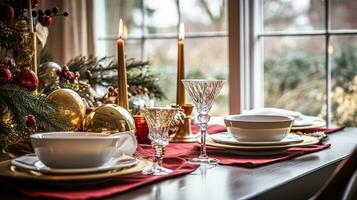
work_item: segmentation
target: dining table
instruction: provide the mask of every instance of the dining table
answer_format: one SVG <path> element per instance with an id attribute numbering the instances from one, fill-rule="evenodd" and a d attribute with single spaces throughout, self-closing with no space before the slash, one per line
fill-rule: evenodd
<path id="1" fill-rule="evenodd" d="M 329 134 L 326 142 L 332 145 L 328 148 L 320 151 L 299 156 L 282 161 L 266 165 L 253 168 L 220 165 L 216 166 L 201 166 L 191 173 L 181 176 L 153 183 L 147 184 L 120 194 L 113 195 L 103 199 L 118 200 L 130 199 L 141 200 L 187 200 L 202 199 L 206 200 L 251 199 L 307 199 L 318 191 L 336 168 L 341 161 L 350 155 L 357 144 L 357 128 L 345 128 L 344 130 Z M 0 199 L 30 199 L 19 193 L 16 187 L 16 180 L 3 178 L 0 177 Z"/>

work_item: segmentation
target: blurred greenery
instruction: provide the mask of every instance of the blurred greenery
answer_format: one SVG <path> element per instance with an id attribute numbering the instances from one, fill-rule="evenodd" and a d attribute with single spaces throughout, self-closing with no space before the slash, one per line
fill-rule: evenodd
<path id="1" fill-rule="evenodd" d="M 325 110 L 324 104 L 325 94 L 325 56 L 314 57 L 311 59 L 305 59 L 309 56 L 304 53 L 297 54 L 289 54 L 285 56 L 271 56 L 266 58 L 264 63 L 265 87 L 265 105 L 271 107 L 278 107 L 287 109 L 296 110 L 308 115 L 316 115 L 325 116 Z M 334 114 L 333 119 L 339 124 L 343 124 L 353 126 L 357 126 L 357 107 L 351 102 L 357 102 L 357 48 L 352 46 L 345 46 L 340 51 L 333 55 L 332 73 L 333 109 Z"/>

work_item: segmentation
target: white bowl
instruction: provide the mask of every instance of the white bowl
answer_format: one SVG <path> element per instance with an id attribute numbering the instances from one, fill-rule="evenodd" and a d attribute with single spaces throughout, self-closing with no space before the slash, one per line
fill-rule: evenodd
<path id="1" fill-rule="evenodd" d="M 241 141 L 279 141 L 283 139 L 289 133 L 293 123 L 294 119 L 293 117 L 280 115 L 232 115 L 224 118 L 224 122 L 226 126 L 228 131 L 236 140 Z"/>
<path id="2" fill-rule="evenodd" d="M 123 153 L 131 156 L 136 150 L 137 142 L 135 136 L 130 132 L 123 132 L 110 135 L 101 133 L 79 132 L 52 132 L 50 133 L 39 133 L 31 135 L 31 142 L 36 154 L 41 162 L 48 167 L 57 169 L 80 168 L 85 168 L 98 167 L 106 163 L 115 154 L 119 154 Z"/>

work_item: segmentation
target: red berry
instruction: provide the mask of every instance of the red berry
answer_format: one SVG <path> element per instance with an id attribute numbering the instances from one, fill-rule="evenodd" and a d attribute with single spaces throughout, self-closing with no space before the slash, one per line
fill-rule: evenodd
<path id="1" fill-rule="evenodd" d="M 33 71 L 29 70 L 24 70 L 26 71 L 22 71 L 17 74 L 17 78 L 20 84 L 20 85 L 24 87 L 30 91 L 33 91 L 37 89 L 39 81 L 37 76 Z"/>
<path id="2" fill-rule="evenodd" d="M 51 16 L 45 16 L 42 22 L 41 23 L 40 21 L 41 25 L 48 27 L 47 26 L 51 25 L 53 20 Z"/>
<path id="3" fill-rule="evenodd" d="M 64 79 L 68 79 L 70 75 L 69 72 L 70 71 L 63 71 L 62 69 L 61 75 Z"/>
<path id="4" fill-rule="evenodd" d="M 32 11 L 32 17 L 37 17 L 37 13 L 38 14 L 36 11 Z"/>
<path id="5" fill-rule="evenodd" d="M 44 15 L 44 11 L 40 9 L 37 11 L 39 16 L 43 16 Z"/>
<path id="6" fill-rule="evenodd" d="M 8 21 L 14 18 L 15 14 L 14 10 L 11 6 L 4 4 L 0 6 L 0 20 L 3 21 Z"/>
<path id="7" fill-rule="evenodd" d="M 32 127 L 36 125 L 37 121 L 35 117 L 36 116 L 30 115 L 28 117 L 27 115 L 26 126 L 28 127 Z"/>
<path id="8" fill-rule="evenodd" d="M 45 18 L 44 15 L 39 15 L 37 19 L 39 23 L 42 23 L 43 22 Z"/>
<path id="9" fill-rule="evenodd" d="M 86 78 L 89 79 L 93 77 L 91 76 L 93 76 L 91 71 L 90 70 L 86 70 L 85 73 Z"/>
<path id="10" fill-rule="evenodd" d="M 63 65 L 62 68 L 62 72 L 66 72 L 70 70 L 69 69 L 67 65 Z"/>
<path id="11" fill-rule="evenodd" d="M 58 13 L 59 9 L 58 7 L 53 7 L 52 9 L 52 13 L 56 15 Z"/>
<path id="12" fill-rule="evenodd" d="M 74 72 L 70 71 L 67 73 L 69 73 L 69 77 L 68 77 L 70 81 L 74 81 L 75 80 L 75 76 Z"/>
<path id="13" fill-rule="evenodd" d="M 4 66 L 5 65 L 0 65 L 0 83 L 2 84 L 6 84 L 11 83 L 13 76 L 11 72 L 8 67 Z"/>
<path id="14" fill-rule="evenodd" d="M 44 15 L 50 16 L 52 13 L 50 9 L 46 9 L 44 13 L 46 14 Z"/>
<path id="15" fill-rule="evenodd" d="M 39 0 L 31 0 L 32 9 L 33 8 L 34 8 L 38 6 L 39 2 Z"/>

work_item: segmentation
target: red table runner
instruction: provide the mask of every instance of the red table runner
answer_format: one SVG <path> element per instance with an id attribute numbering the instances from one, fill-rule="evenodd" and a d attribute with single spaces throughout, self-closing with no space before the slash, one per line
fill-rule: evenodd
<path id="1" fill-rule="evenodd" d="M 152 183 L 171 178 L 190 173 L 196 170 L 200 166 L 193 164 L 187 163 L 184 159 L 175 157 L 176 158 L 166 158 L 164 162 L 164 166 L 170 169 L 174 169 L 174 172 L 170 174 L 163 176 L 142 175 L 140 172 L 121 176 L 114 178 L 110 182 L 97 185 L 91 187 L 85 186 L 81 189 L 74 189 L 68 190 L 56 188 L 43 188 L 43 186 L 40 188 L 36 187 L 35 183 L 33 188 L 23 188 L 25 187 L 19 189 L 24 195 L 37 198 L 41 197 L 46 198 L 51 198 L 70 199 L 68 200 L 76 199 L 81 200 L 95 198 L 102 198 L 110 195 L 117 194 Z"/>
<path id="2" fill-rule="evenodd" d="M 277 155 L 267 156 L 245 156 L 233 154 L 225 151 L 221 148 L 207 146 L 207 151 L 209 156 L 219 159 L 221 165 L 229 165 L 247 167 L 256 167 L 269 164 L 302 155 L 322 150 L 327 148 L 331 145 L 327 144 L 322 144 L 320 145 L 313 145 L 305 147 L 300 147 L 290 148 L 285 152 L 281 154 Z M 166 148 L 166 156 L 178 156 L 189 160 L 198 156 L 199 154 L 199 143 L 170 143 Z M 212 125 L 207 128 L 207 133 L 212 134 L 226 131 L 226 127 L 219 125 Z M 149 156 L 153 155 L 153 149 L 148 145 L 141 145 L 137 148 L 139 152 L 144 155 Z M 323 128 L 315 129 L 315 131 L 325 131 L 326 133 L 330 133 L 342 130 L 345 127 L 338 127 L 329 129 Z M 192 125 L 192 130 L 195 134 L 199 131 L 199 127 L 196 125 Z"/>

